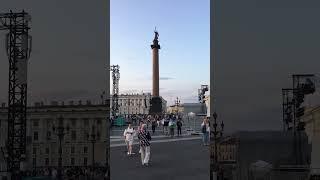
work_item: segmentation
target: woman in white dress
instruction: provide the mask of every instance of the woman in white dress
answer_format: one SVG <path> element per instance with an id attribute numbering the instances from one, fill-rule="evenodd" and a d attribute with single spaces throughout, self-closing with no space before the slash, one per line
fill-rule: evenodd
<path id="1" fill-rule="evenodd" d="M 131 125 L 131 123 L 129 123 L 128 128 L 126 128 L 123 135 L 125 139 L 125 141 L 127 145 L 127 150 L 128 150 L 127 154 L 129 155 L 133 154 L 132 151 L 133 138 L 135 134 L 135 130 L 134 129 Z"/>

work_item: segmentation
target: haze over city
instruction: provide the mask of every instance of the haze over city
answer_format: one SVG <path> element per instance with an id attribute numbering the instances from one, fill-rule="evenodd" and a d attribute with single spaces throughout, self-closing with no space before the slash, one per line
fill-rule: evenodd
<path id="1" fill-rule="evenodd" d="M 152 56 L 150 46 L 154 37 L 155 26 L 159 34 L 159 41 L 161 48 L 159 52 L 160 76 L 160 95 L 166 99 L 169 105 L 173 104 L 176 97 L 181 98 L 181 102 L 198 102 L 198 90 L 202 84 L 209 84 L 210 78 L 210 17 L 209 0 L 196 1 L 190 0 L 185 1 L 181 0 L 174 1 L 164 0 L 157 0 L 153 1 L 141 0 L 137 3 L 129 0 L 111 0 L 111 25 L 110 23 L 111 32 L 110 36 L 111 54 L 110 65 L 120 64 L 120 94 L 132 93 L 151 92 L 152 84 Z"/>
<path id="2" fill-rule="evenodd" d="M 89 100 L 100 102 L 100 93 L 107 88 L 106 77 L 107 68 L 106 55 L 106 32 L 105 23 L 107 20 L 107 13 L 102 3 L 94 3 L 85 0 L 55 1 L 40 1 L 32 0 L 28 1 L 14 0 L 3 0 L 1 3 L 0 12 L 5 13 L 11 10 L 15 12 L 24 10 L 30 14 L 32 19 L 30 33 L 33 39 L 31 56 L 29 60 L 28 75 L 28 102 L 43 101 L 50 104 L 50 101 Z M 0 31 L 0 102 L 8 102 L 8 59 L 5 48 L 5 31 Z"/>
<path id="3" fill-rule="evenodd" d="M 281 88 L 292 88 L 292 82 L 291 75 L 295 73 L 315 73 L 319 76 L 320 27 L 319 23 L 315 23 L 320 15 L 320 1 L 308 1 L 304 2 L 296 0 L 242 1 L 234 1 L 217 1 L 217 5 L 216 30 L 216 55 L 214 72 L 215 86 L 215 107 L 220 119 L 225 121 L 227 130 L 231 131 L 238 130 L 264 130 L 269 129 L 278 130 L 282 129 L 282 99 Z M 317 105 L 319 102 L 319 90 L 314 95 L 307 97 L 305 102 L 309 105 Z"/>

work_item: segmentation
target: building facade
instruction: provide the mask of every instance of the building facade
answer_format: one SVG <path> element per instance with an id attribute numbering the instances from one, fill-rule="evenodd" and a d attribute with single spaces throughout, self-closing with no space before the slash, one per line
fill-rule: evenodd
<path id="1" fill-rule="evenodd" d="M 315 106 L 317 107 L 312 107 L 307 109 L 304 113 L 304 116 L 302 116 L 301 121 L 305 122 L 305 131 L 308 137 L 308 143 L 312 145 L 311 154 L 311 159 L 310 172 L 312 175 L 316 175 L 320 176 L 320 159 L 319 155 L 320 149 L 320 106 Z"/>
<path id="2" fill-rule="evenodd" d="M 109 112 L 109 105 L 99 104 L 101 105 L 93 105 L 88 101 L 84 104 L 80 101 L 76 104 L 71 100 L 67 106 L 63 103 L 53 102 L 49 105 L 45 105 L 42 103 L 35 103 L 34 106 L 27 108 L 27 149 L 26 160 L 23 165 L 27 169 L 32 169 L 36 167 L 54 166 L 58 166 L 59 150 L 59 138 L 56 130 L 58 127 L 60 122 L 59 117 L 63 118 L 62 122 L 66 133 L 61 142 L 62 144 L 62 166 L 83 166 L 92 165 L 92 163 L 103 165 L 106 163 L 107 137 L 108 124 L 109 122 L 107 116 Z M 5 148 L 5 142 L 7 138 L 7 108 L 4 104 L 0 109 L 0 146 L 5 152 L 0 154 L 0 171 L 5 171 L 6 167 L 4 155 L 6 150 Z M 95 139 L 90 135 L 95 134 Z M 69 130 L 67 131 L 67 126 Z"/>
<path id="3" fill-rule="evenodd" d="M 143 93 L 141 94 L 122 94 L 118 96 L 119 114 L 122 115 L 145 114 L 149 114 L 150 107 L 150 103 L 151 97 L 152 99 L 151 93 Z M 161 96 L 162 101 L 162 105 L 164 113 L 166 110 L 167 104 L 166 100 L 164 100 Z"/>

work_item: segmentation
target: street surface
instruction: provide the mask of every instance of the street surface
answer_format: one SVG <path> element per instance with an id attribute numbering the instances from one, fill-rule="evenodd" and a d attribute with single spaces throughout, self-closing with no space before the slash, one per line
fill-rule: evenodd
<path id="1" fill-rule="evenodd" d="M 126 147 L 123 138 L 115 136 L 110 139 L 111 143 L 111 157 L 110 161 L 111 171 L 111 180 L 125 180 L 129 179 L 148 180 L 209 180 L 209 146 L 202 146 L 201 139 L 201 135 L 193 136 L 183 133 L 184 136 L 171 138 L 158 134 L 152 137 L 151 146 L 151 150 L 150 167 L 143 167 L 141 164 L 140 154 L 138 153 L 139 147 L 136 140 L 133 150 L 136 154 L 129 156 L 126 153 Z"/>

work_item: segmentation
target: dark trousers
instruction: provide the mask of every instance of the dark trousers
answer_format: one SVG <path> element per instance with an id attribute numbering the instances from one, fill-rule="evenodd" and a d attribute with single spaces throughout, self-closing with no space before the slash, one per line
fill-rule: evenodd
<path id="1" fill-rule="evenodd" d="M 179 128 L 178 126 L 177 130 L 178 136 L 182 134 L 181 131 L 182 131 L 180 126 Z"/>
<path id="2" fill-rule="evenodd" d="M 174 135 L 174 128 L 170 128 L 170 134 L 172 138 Z"/>
<path id="3" fill-rule="evenodd" d="M 152 125 L 152 129 L 153 135 L 155 132 L 156 126 L 154 125 Z"/>

